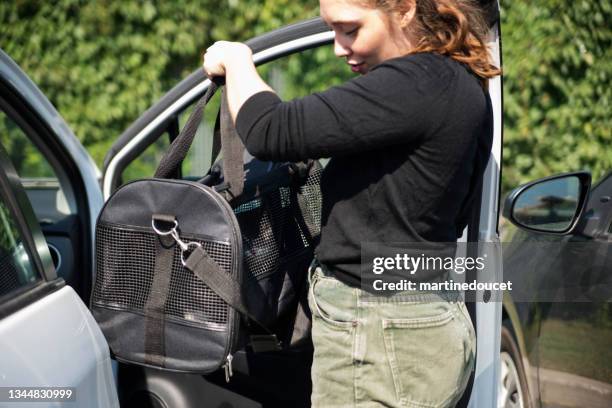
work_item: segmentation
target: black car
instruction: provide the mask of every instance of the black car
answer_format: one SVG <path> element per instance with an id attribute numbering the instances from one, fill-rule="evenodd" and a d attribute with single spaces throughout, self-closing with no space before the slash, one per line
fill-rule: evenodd
<path id="1" fill-rule="evenodd" d="M 591 174 L 587 172 L 575 172 L 548 177 L 517 188 L 507 196 L 504 207 L 503 238 L 504 279 L 513 281 L 515 288 L 504 298 L 501 357 L 501 385 L 499 399 L 499 407 L 609 407 L 612 403 L 612 263 L 612 173 L 608 173 L 591 186 Z"/>

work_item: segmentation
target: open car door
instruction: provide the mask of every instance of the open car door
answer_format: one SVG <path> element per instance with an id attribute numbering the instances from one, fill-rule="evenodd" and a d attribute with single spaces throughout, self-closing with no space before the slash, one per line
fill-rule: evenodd
<path id="1" fill-rule="evenodd" d="M 225 383 L 222 373 L 205 376 L 171 373 L 120 364 L 119 390 L 122 403 L 143 406 L 175 406 L 196 407 L 207 401 L 209 406 L 221 406 L 224 402 L 246 407 L 273 406 L 309 406 L 309 366 L 311 357 L 307 354 L 261 358 L 243 353 L 234 359 L 234 376 L 229 384 Z M 260 73 L 284 100 L 321 90 L 348 79 L 351 75 L 341 61 L 334 56 L 332 46 L 334 35 L 321 19 L 317 18 L 278 29 L 246 42 L 253 49 L 254 59 Z M 198 99 L 204 94 L 210 83 L 201 69 L 197 70 L 177 85 L 123 133 L 106 157 L 104 165 L 103 193 L 106 200 L 121 184 L 136 178 L 151 177 L 163 152 L 177 136 Z M 499 364 L 501 302 L 480 302 L 468 304 L 477 334 L 477 363 L 470 384 L 459 407 L 488 408 L 496 405 Z M 501 77 L 491 81 L 489 90 L 494 110 L 494 141 L 477 208 L 473 209 L 473 216 L 462 237 L 462 241 L 492 242 L 494 246 L 499 244 L 497 229 L 501 150 Z M 201 124 L 190 152 L 182 167 L 180 177 L 197 180 L 207 173 L 214 161 L 213 132 L 214 115 L 208 117 Z M 482 0 L 487 10 L 490 27 L 489 44 L 497 64 L 501 67 L 500 54 L 499 10 L 497 1 Z M 497 261 L 493 273 L 501 280 L 501 260 Z M 318 75 L 308 75 L 312 71 Z"/>

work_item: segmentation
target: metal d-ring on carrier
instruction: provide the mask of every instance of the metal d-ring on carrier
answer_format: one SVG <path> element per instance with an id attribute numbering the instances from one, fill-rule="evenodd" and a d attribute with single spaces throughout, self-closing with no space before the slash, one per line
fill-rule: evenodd
<path id="1" fill-rule="evenodd" d="M 154 231 L 160 236 L 171 236 L 179 246 L 181 250 L 181 261 L 184 267 L 186 264 L 185 253 L 190 253 L 189 249 L 192 245 L 195 248 L 203 247 L 200 243 L 192 241 L 190 242 L 185 242 L 180 239 L 177 229 L 178 229 L 178 222 L 175 218 L 174 222 L 174 226 L 170 230 L 166 231 L 161 231 L 156 227 L 154 218 L 152 218 L 151 224 Z"/>

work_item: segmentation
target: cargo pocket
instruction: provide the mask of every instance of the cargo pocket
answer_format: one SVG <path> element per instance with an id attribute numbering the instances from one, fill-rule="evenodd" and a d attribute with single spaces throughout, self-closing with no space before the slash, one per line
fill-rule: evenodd
<path id="1" fill-rule="evenodd" d="M 462 391 L 465 383 L 465 377 L 469 376 L 470 354 L 465 350 L 470 337 L 458 315 L 458 310 L 453 304 L 449 304 L 447 310 L 437 315 L 410 319 L 383 319 L 382 323 L 386 353 L 390 367 L 397 398 L 401 406 L 414 407 L 444 407 L 451 406 Z"/>

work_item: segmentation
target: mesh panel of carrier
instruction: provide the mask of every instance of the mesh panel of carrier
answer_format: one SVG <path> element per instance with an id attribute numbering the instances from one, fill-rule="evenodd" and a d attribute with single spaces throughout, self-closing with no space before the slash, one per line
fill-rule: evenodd
<path id="1" fill-rule="evenodd" d="M 105 307 L 142 313 L 149 295 L 155 267 L 155 246 L 156 234 L 152 232 L 135 231 L 117 228 L 111 225 L 99 224 L 96 230 L 96 278 L 99 283 L 94 286 L 93 303 Z M 227 320 L 227 307 L 223 300 L 182 265 L 179 246 L 175 250 L 171 274 L 169 294 L 165 307 L 166 316 L 197 323 L 212 323 L 225 324 Z M 186 237 L 190 241 L 199 242 L 208 253 L 229 274 L 231 263 L 229 245 L 224 243 L 194 240 Z"/>
<path id="2" fill-rule="evenodd" d="M 9 293 L 20 286 L 18 278 L 18 270 L 15 266 L 14 262 L 14 258 L 12 254 L 8 252 L 4 252 L 4 250 L 0 248 L 0 296 Z"/>
<path id="3" fill-rule="evenodd" d="M 292 257 L 311 245 L 306 238 L 302 218 L 297 200 L 297 186 L 293 187 L 282 187 L 269 193 L 265 193 L 255 199 L 239 205 L 234 210 L 241 229 L 243 244 L 245 272 L 247 279 L 259 279 L 276 272 L 278 266 L 291 261 Z M 315 171 L 301 188 L 308 204 L 307 209 L 311 212 L 310 216 L 316 226 L 320 229 L 321 198 L 319 185 L 320 177 L 320 171 Z M 313 231 L 314 235 L 318 235 L 320 231 Z"/>
<path id="4" fill-rule="evenodd" d="M 307 203 L 308 203 L 307 208 L 310 217 L 313 222 L 314 229 L 312 232 L 316 236 L 320 235 L 322 203 L 322 199 L 320 185 L 322 169 L 318 169 L 310 175 L 303 186 L 301 191 L 304 196 Z"/>

